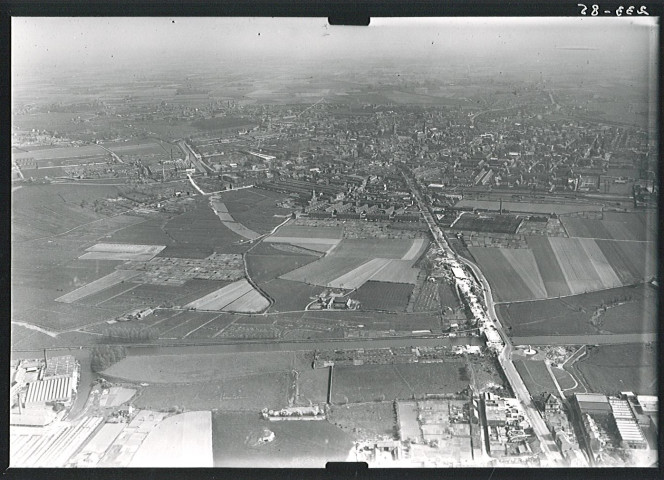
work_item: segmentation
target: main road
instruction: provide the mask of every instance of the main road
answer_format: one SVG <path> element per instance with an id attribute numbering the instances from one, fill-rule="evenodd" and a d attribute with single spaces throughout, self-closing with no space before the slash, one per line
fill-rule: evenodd
<path id="1" fill-rule="evenodd" d="M 497 358 L 502 367 L 516 397 L 522 406 L 539 441 L 544 457 L 544 464 L 554 463 L 562 461 L 562 456 L 549 431 L 542 417 L 534 406 L 532 398 L 516 369 L 512 360 L 513 347 L 510 338 L 505 334 L 504 329 L 495 311 L 492 292 L 489 284 L 477 265 L 453 252 L 444 236 L 443 232 L 437 225 L 414 180 L 406 168 L 402 168 L 402 173 L 413 195 L 436 242 L 446 255 L 455 259 L 469 267 L 482 285 L 484 299 L 488 315 L 501 336 L 505 345 Z"/>

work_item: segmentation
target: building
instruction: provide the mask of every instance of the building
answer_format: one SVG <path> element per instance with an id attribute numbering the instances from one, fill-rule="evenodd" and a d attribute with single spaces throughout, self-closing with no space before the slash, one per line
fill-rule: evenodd
<path id="1" fill-rule="evenodd" d="M 609 400 L 614 420 L 620 439 L 622 447 L 632 449 L 644 449 L 648 448 L 648 444 L 643 432 L 636 419 L 628 401 L 624 399 L 611 398 Z"/>
<path id="2" fill-rule="evenodd" d="M 608 399 L 605 395 L 592 393 L 583 394 L 577 393 L 575 396 L 575 404 L 581 415 L 587 413 L 593 415 L 609 415 L 611 412 L 611 408 Z"/>

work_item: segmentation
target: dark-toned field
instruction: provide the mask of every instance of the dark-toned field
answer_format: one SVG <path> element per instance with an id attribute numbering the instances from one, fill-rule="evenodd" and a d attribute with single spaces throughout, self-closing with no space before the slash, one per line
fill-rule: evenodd
<path id="1" fill-rule="evenodd" d="M 283 222 L 293 211 L 276 206 L 277 202 L 285 198 L 285 195 L 265 190 L 254 188 L 250 189 L 234 190 L 225 191 L 219 194 L 221 201 L 225 204 L 235 221 L 256 232 L 261 233 L 268 233 L 276 226 Z"/>
<path id="2" fill-rule="evenodd" d="M 262 245 L 261 253 L 252 251 L 246 255 L 246 259 L 249 276 L 255 282 L 260 284 L 269 281 L 312 262 L 318 259 L 314 256 L 308 255 L 296 255 L 283 252 L 273 248 L 268 245 Z"/>
<path id="3" fill-rule="evenodd" d="M 402 283 L 394 283 L 371 281 L 365 283 L 350 296 L 352 298 L 361 302 L 360 308 L 363 310 L 376 310 L 400 312 L 405 311 L 409 298 L 413 291 L 413 285 Z"/>
<path id="4" fill-rule="evenodd" d="M 293 421 L 271 422 L 264 420 L 256 413 L 220 412 L 213 412 L 213 446 L 215 467 L 262 468 L 324 468 L 326 463 L 330 461 L 344 462 L 348 460 L 348 456 L 353 446 L 353 436 L 326 421 Z M 269 443 L 262 443 L 258 441 L 266 428 L 275 433 L 275 439 Z"/>
<path id="5" fill-rule="evenodd" d="M 572 293 L 569 288 L 557 259 L 546 236 L 528 236 L 527 240 L 529 248 L 532 249 L 537 265 L 547 292 L 548 296 L 568 295 Z"/>
<path id="6" fill-rule="evenodd" d="M 594 392 L 612 394 L 623 391 L 630 391 L 640 394 L 657 395 L 657 358 L 654 344 L 644 344 L 605 345 L 594 347 L 589 347 L 588 354 L 572 366 L 575 372 L 580 372 L 584 382 Z"/>
<path id="7" fill-rule="evenodd" d="M 335 367 L 332 392 L 332 402 L 338 404 L 362 402 L 381 401 L 400 399 L 420 398 L 429 393 L 456 393 L 469 386 L 470 380 L 466 365 L 462 360 L 456 361 L 451 360 L 444 363 L 428 364 L 363 365 L 363 366 Z"/>
<path id="8" fill-rule="evenodd" d="M 274 300 L 274 304 L 270 308 L 270 313 L 280 312 L 299 311 L 304 310 L 307 305 L 316 299 L 317 296 L 323 291 L 323 287 L 315 286 L 293 281 L 276 278 L 265 283 L 259 284 L 260 288 Z"/>
<path id="9" fill-rule="evenodd" d="M 543 393 L 552 393 L 556 394 L 557 390 L 554 382 L 544 362 L 545 361 L 521 360 L 515 360 L 514 364 L 532 398 L 536 398 Z"/>
<path id="10" fill-rule="evenodd" d="M 655 332 L 657 328 L 656 304 L 657 290 L 649 284 L 623 287 L 561 298 L 499 305 L 496 309 L 499 316 L 510 328 L 509 332 L 512 337 L 546 335 L 567 335 L 594 334 L 600 331 L 619 334 Z M 609 307 L 604 311 L 599 313 L 592 324 L 593 316 L 603 305 Z"/>

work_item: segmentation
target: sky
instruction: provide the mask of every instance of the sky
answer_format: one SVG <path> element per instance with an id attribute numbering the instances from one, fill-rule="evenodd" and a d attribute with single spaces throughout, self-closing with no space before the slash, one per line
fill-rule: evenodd
<path id="1" fill-rule="evenodd" d="M 153 62 L 207 58 L 229 62 L 303 60 L 319 61 L 323 58 L 358 60 L 374 57 L 428 61 L 451 55 L 471 58 L 482 57 L 533 58 L 555 51 L 559 54 L 570 47 L 594 49 L 609 61 L 634 61 L 634 56 L 641 58 L 647 49 L 649 38 L 657 31 L 655 18 L 427 18 L 423 19 L 373 18 L 369 27 L 348 27 L 328 26 L 326 18 L 169 18 L 95 17 L 55 18 L 15 17 L 12 21 L 12 62 L 14 70 L 23 71 L 39 68 L 84 68 L 90 66 L 148 65 Z"/>

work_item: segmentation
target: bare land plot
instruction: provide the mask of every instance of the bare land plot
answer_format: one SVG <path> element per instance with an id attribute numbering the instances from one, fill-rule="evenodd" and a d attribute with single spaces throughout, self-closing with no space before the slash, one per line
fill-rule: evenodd
<path id="1" fill-rule="evenodd" d="M 198 354 L 193 353 L 186 356 L 170 355 L 129 356 L 104 371 L 105 375 L 124 379 L 134 382 L 167 383 L 201 383 L 212 382 L 261 373 L 269 373 L 290 372 L 292 365 L 290 352 L 264 352 L 259 355 L 244 353 Z"/>
<path id="2" fill-rule="evenodd" d="M 533 252 L 539 271 L 549 297 L 572 294 L 564 275 L 547 237 L 541 236 L 530 236 L 526 238 L 529 247 Z"/>
<path id="3" fill-rule="evenodd" d="M 133 457 L 129 466 L 133 468 L 189 468 L 213 467 L 211 411 L 199 411 L 185 413 L 166 418 L 153 429 L 149 433 Z"/>
<path id="4" fill-rule="evenodd" d="M 536 398 L 543 393 L 558 393 L 552 378 L 548 371 L 544 361 L 523 360 L 514 360 L 514 364 L 532 398 Z"/>
<path id="5" fill-rule="evenodd" d="M 78 258 L 82 260 L 99 260 L 148 261 L 162 251 L 166 247 L 163 245 L 147 245 L 125 244 L 116 244 L 100 243 L 86 249 L 87 253 Z"/>
<path id="6" fill-rule="evenodd" d="M 499 248 L 469 247 L 471 253 L 477 262 L 492 287 L 492 289 L 498 300 L 503 301 L 528 300 L 537 298 L 528 285 L 515 270 Z M 508 282 L 504 281 L 507 278 L 511 280 Z"/>
<path id="7" fill-rule="evenodd" d="M 419 443 L 422 439 L 422 432 L 418 420 L 418 409 L 417 402 L 397 402 L 398 413 L 399 420 L 400 438 L 403 440 L 411 439 Z"/>
<path id="8" fill-rule="evenodd" d="M 350 433 L 359 440 L 369 440 L 384 437 L 395 438 L 396 424 L 396 417 L 394 407 L 394 402 L 389 401 L 387 402 L 377 402 L 343 405 L 335 405 L 330 408 L 330 413 L 328 419 L 329 422 L 345 431 Z"/>
<path id="9" fill-rule="evenodd" d="M 590 348 L 588 354 L 574 365 L 574 369 L 580 372 L 585 382 L 593 392 L 611 394 L 623 391 L 630 391 L 640 394 L 657 395 L 657 358 L 653 344 L 624 344 L 622 345 L 606 345 Z"/>
<path id="10" fill-rule="evenodd" d="M 158 257 L 177 258 L 205 259 L 214 253 L 214 249 L 211 247 L 191 246 L 184 244 L 172 245 L 168 246 L 157 255 Z"/>
<path id="11" fill-rule="evenodd" d="M 246 259 L 247 267 L 249 275 L 254 282 L 261 283 L 274 279 L 306 265 L 316 260 L 316 257 L 309 255 L 302 255 L 284 254 L 278 250 L 272 249 L 274 254 L 259 254 L 252 251 L 247 254 Z"/>
<path id="12" fill-rule="evenodd" d="M 138 275 L 139 272 L 128 270 L 117 270 L 101 278 L 79 288 L 60 297 L 55 299 L 56 301 L 64 303 L 73 303 L 89 295 L 91 295 L 128 280 Z"/>
<path id="13" fill-rule="evenodd" d="M 361 302 L 360 309 L 368 310 L 405 311 L 410 296 L 413 290 L 413 286 L 409 284 L 399 283 L 388 283 L 376 281 L 368 281 L 351 295 L 352 298 Z"/>
<path id="14" fill-rule="evenodd" d="M 537 203 L 503 202 L 503 209 L 512 212 L 547 214 L 553 213 L 560 214 L 588 211 L 602 211 L 602 205 L 560 203 Z M 499 211 L 501 202 L 489 200 L 461 200 L 454 207 L 468 207 Z"/>
<path id="15" fill-rule="evenodd" d="M 333 403 L 348 403 L 374 401 L 383 401 L 391 399 L 410 399 L 413 395 L 417 398 L 429 393 L 456 393 L 467 387 L 470 381 L 464 363 L 451 361 L 446 363 L 424 364 L 367 365 L 357 367 L 334 367 L 334 373 L 332 399 Z"/>

